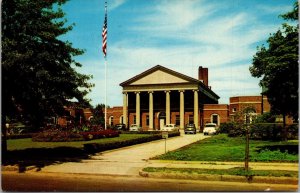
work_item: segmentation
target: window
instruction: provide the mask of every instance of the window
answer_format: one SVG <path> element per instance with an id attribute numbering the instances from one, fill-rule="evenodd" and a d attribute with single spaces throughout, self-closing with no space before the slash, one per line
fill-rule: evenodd
<path id="1" fill-rule="evenodd" d="M 120 119 L 120 123 L 123 124 L 124 124 L 123 114 L 122 116 L 121 114 Z"/>
<path id="2" fill-rule="evenodd" d="M 237 109 L 234 107 L 233 109 L 232 107 L 232 112 L 236 112 Z"/>
<path id="3" fill-rule="evenodd" d="M 133 118 L 133 123 L 136 124 L 136 115 L 134 115 Z"/>
<path id="4" fill-rule="evenodd" d="M 109 119 L 109 123 L 112 127 L 113 125 L 113 116 L 110 116 Z"/>
<path id="5" fill-rule="evenodd" d="M 251 113 L 245 115 L 244 118 L 246 124 L 250 124 L 251 123 L 257 118 L 257 114 L 255 112 L 251 112 Z"/>
<path id="6" fill-rule="evenodd" d="M 146 126 L 149 126 L 149 115 L 146 115 Z"/>
<path id="7" fill-rule="evenodd" d="M 178 115 L 176 115 L 175 125 L 176 123 L 176 125 L 180 125 L 180 116 Z"/>
<path id="8" fill-rule="evenodd" d="M 211 122 L 217 124 L 215 125 L 219 125 L 219 115 L 218 114 L 215 114 L 211 115 Z"/>
<path id="9" fill-rule="evenodd" d="M 194 116 L 193 115 L 189 115 L 189 124 L 193 124 L 194 122 Z"/>

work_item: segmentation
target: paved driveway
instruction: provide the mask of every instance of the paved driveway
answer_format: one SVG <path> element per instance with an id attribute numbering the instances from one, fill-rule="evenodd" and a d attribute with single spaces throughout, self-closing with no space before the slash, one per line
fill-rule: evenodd
<path id="1" fill-rule="evenodd" d="M 88 160 L 82 160 L 82 162 L 68 162 L 60 164 L 47 166 L 42 168 L 42 172 L 55 172 L 72 173 L 95 174 L 120 175 L 138 175 L 139 170 L 144 167 L 148 164 L 147 160 L 152 157 L 163 154 L 165 151 L 165 140 L 159 140 L 152 142 L 136 145 L 115 150 L 108 151 L 96 154 L 92 159 Z M 195 135 L 186 135 L 181 132 L 181 136 L 167 139 L 166 144 L 166 150 L 171 151 L 187 145 L 207 137 L 202 134 L 198 133 Z"/>

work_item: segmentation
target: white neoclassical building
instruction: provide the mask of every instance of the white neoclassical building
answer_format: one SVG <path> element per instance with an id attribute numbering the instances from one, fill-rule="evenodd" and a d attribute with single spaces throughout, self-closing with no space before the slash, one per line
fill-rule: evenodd
<path id="1" fill-rule="evenodd" d="M 173 123 L 178 125 L 182 130 L 187 123 L 194 123 L 198 129 L 205 124 L 203 120 L 204 114 L 204 104 L 218 104 L 219 96 L 211 90 L 211 89 L 208 85 L 208 69 L 200 66 L 198 70 L 198 79 L 193 78 L 159 65 L 152 68 L 141 73 L 120 84 L 123 89 L 123 106 L 122 121 L 127 127 L 131 124 L 137 124 L 145 129 L 152 130 L 158 130 L 165 124 Z"/>

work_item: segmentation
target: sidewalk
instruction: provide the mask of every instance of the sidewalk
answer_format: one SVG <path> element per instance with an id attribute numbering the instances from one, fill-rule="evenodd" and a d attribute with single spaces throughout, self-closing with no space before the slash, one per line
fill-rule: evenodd
<path id="1" fill-rule="evenodd" d="M 166 153 L 165 152 L 165 147 L 167 151 L 171 151 L 182 147 L 203 139 L 208 137 L 202 134 L 198 133 L 195 135 L 186 135 L 182 134 L 178 137 L 168 138 L 166 142 L 163 138 L 163 140 L 159 140 L 141 144 L 131 146 L 118 149 L 102 152 L 95 155 L 89 160 L 83 160 L 80 162 L 67 162 L 65 163 L 47 166 L 41 169 L 41 172 L 50 172 L 71 173 L 112 175 L 139 176 L 139 170 L 147 166 L 148 164 L 147 160 L 152 157 Z"/>

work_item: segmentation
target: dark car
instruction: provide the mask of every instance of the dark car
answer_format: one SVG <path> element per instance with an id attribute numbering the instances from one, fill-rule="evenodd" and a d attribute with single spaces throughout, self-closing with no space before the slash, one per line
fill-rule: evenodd
<path id="1" fill-rule="evenodd" d="M 114 127 L 115 130 L 126 130 L 125 124 L 116 124 Z"/>
<path id="2" fill-rule="evenodd" d="M 189 133 L 196 134 L 196 128 L 194 124 L 187 124 L 184 129 L 185 134 Z"/>

